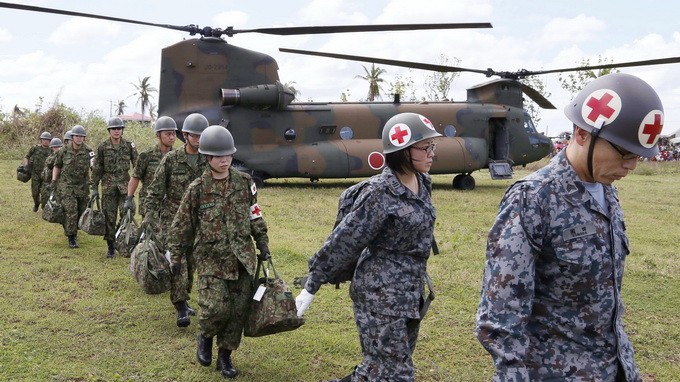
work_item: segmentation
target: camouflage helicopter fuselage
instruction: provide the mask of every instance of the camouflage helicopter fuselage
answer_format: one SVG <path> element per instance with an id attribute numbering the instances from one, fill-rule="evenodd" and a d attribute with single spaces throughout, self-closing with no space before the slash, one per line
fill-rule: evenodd
<path id="1" fill-rule="evenodd" d="M 159 114 L 174 117 L 180 127 L 186 115 L 195 112 L 203 113 L 211 123 L 225 126 L 232 133 L 238 150 L 234 156 L 236 165 L 262 180 L 269 178 L 300 177 L 312 179 L 366 177 L 379 172 L 383 166 L 381 134 L 384 123 L 396 113 L 413 112 L 427 116 L 443 136 L 437 139 L 437 149 L 431 174 L 469 174 L 476 170 L 488 167 L 490 162 L 505 161 L 513 165 L 523 165 L 545 157 L 551 150 L 551 140 L 537 132 L 522 107 L 522 91 L 518 82 L 511 80 L 497 80 L 468 89 L 468 102 L 383 102 L 293 103 L 294 94 L 279 81 L 277 63 L 271 56 L 234 46 L 219 38 L 201 38 L 182 41 L 164 49 L 162 54 Z"/>

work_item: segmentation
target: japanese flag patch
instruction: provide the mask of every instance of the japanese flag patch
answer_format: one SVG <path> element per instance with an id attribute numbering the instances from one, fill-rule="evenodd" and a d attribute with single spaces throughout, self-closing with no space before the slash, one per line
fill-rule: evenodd
<path id="1" fill-rule="evenodd" d="M 260 208 L 259 204 L 256 203 L 250 207 L 250 220 L 254 220 L 262 217 L 262 211 Z"/>
<path id="2" fill-rule="evenodd" d="M 251 183 L 251 191 L 252 195 L 255 195 L 257 191 L 257 188 L 255 183 L 253 183 L 255 182 Z"/>

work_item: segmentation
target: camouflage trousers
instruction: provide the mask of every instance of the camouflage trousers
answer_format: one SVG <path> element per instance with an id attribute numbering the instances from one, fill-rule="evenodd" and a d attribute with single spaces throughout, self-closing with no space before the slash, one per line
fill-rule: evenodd
<path id="1" fill-rule="evenodd" d="M 49 198 L 50 194 L 49 188 L 50 182 L 47 182 L 43 181 L 40 192 L 40 205 L 45 206 Z"/>
<path id="2" fill-rule="evenodd" d="M 41 203 L 41 189 L 43 184 L 43 180 L 40 174 L 33 174 L 31 178 L 31 192 L 34 203 L 37 204 Z M 45 200 L 47 199 L 46 197 Z"/>
<path id="3" fill-rule="evenodd" d="M 198 315 L 201 332 L 207 337 L 217 336 L 217 346 L 229 350 L 235 350 L 239 347 L 245 322 L 249 310 L 253 292 L 253 277 L 240 265 L 238 280 L 225 280 L 210 276 L 199 276 L 197 281 L 199 311 Z"/>
<path id="4" fill-rule="evenodd" d="M 170 297 L 173 304 L 180 301 L 185 301 L 189 300 L 189 295 L 191 291 L 194 280 L 194 275 L 196 267 L 196 262 L 191 249 L 186 251 L 186 255 L 182 257 L 181 267 L 181 271 L 179 275 L 171 274 L 171 282 Z"/>
<path id="5" fill-rule="evenodd" d="M 89 198 L 86 196 L 78 197 L 71 194 L 60 194 L 60 200 L 64 209 L 65 214 L 64 229 L 64 234 L 67 236 L 72 235 L 76 235 L 78 231 L 78 222 L 79 218 L 86 209 Z"/>
<path id="6" fill-rule="evenodd" d="M 104 240 L 115 240 L 115 234 L 118 228 L 117 223 L 119 221 L 123 218 L 125 210 L 123 208 L 127 194 L 123 194 L 115 187 L 108 189 L 103 189 L 102 192 L 101 203 L 102 211 L 105 217 L 106 227 L 104 238 Z"/>
<path id="7" fill-rule="evenodd" d="M 362 363 L 357 366 L 352 377 L 351 382 L 377 381 L 384 382 L 413 382 L 415 378 L 415 370 L 412 358 L 415 348 L 419 330 L 420 320 L 389 316 L 367 311 L 354 304 L 354 313 L 363 355 Z"/>

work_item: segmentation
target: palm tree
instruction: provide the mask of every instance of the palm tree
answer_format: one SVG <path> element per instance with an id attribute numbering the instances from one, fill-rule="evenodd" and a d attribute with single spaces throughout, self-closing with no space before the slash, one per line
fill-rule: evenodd
<path id="1" fill-rule="evenodd" d="M 144 121 L 144 114 L 146 109 L 151 105 L 150 101 L 152 97 L 151 93 L 157 92 L 157 89 L 151 86 L 149 82 L 150 76 L 148 76 L 141 79 L 139 79 L 139 84 L 130 83 L 135 87 L 136 91 L 133 95 L 138 96 L 137 104 L 141 103 L 142 121 Z"/>
<path id="2" fill-rule="evenodd" d="M 119 115 L 123 115 L 126 107 L 127 107 L 124 100 L 118 100 L 116 111 L 116 115 L 121 116 Z"/>
<path id="3" fill-rule="evenodd" d="M 373 101 L 377 98 L 382 99 L 380 92 L 382 91 L 380 83 L 384 82 L 384 79 L 379 77 L 386 72 L 386 70 L 375 66 L 375 64 L 372 64 L 370 71 L 365 66 L 361 65 L 364 69 L 366 74 L 365 76 L 359 75 L 355 76 L 355 78 L 360 78 L 366 80 L 369 84 L 369 88 L 367 96 L 367 101 Z"/>

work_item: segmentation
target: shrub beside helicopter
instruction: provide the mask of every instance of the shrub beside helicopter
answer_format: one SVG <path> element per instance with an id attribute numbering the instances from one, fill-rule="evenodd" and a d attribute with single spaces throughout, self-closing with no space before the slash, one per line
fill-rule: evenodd
<path id="1" fill-rule="evenodd" d="M 490 69 L 481 70 L 326 53 L 280 49 L 285 52 L 307 54 L 437 71 L 470 71 L 500 78 L 467 89 L 467 100 L 463 102 L 400 102 L 398 95 L 390 102 L 294 102 L 294 93 L 279 80 L 277 63 L 271 56 L 229 44 L 222 36 L 231 37 L 238 33 L 259 33 L 281 35 L 436 29 L 491 28 L 489 23 L 365 25 L 265 28 L 244 30 L 159 24 L 92 14 L 0 2 L 0 7 L 153 26 L 188 32 L 201 37 L 187 39 L 162 49 L 158 113 L 175 119 L 179 127 L 188 115 L 195 112 L 204 114 L 212 124 L 220 124 L 231 131 L 238 149 L 234 156 L 234 166 L 252 175 L 259 186 L 268 178 L 305 178 L 316 181 L 322 178 L 347 178 L 366 177 L 379 173 L 386 162 L 382 153 L 381 133 L 384 123 L 396 113 L 413 112 L 426 116 L 443 136 L 436 139 L 437 149 L 430 174 L 457 174 L 451 183 L 455 189 L 472 190 L 475 186 L 473 171 L 488 168 L 493 179 L 506 179 L 512 177 L 512 166 L 528 164 L 547 156 L 553 148 L 551 140 L 537 131 L 530 117 L 523 107 L 523 95 L 527 95 L 543 108 L 555 107 L 539 93 L 517 80 L 528 75 L 580 70 L 596 69 L 606 65 L 535 72 L 496 72 Z M 678 62 L 680 58 L 622 64 L 610 64 L 605 67 L 634 66 Z"/>

